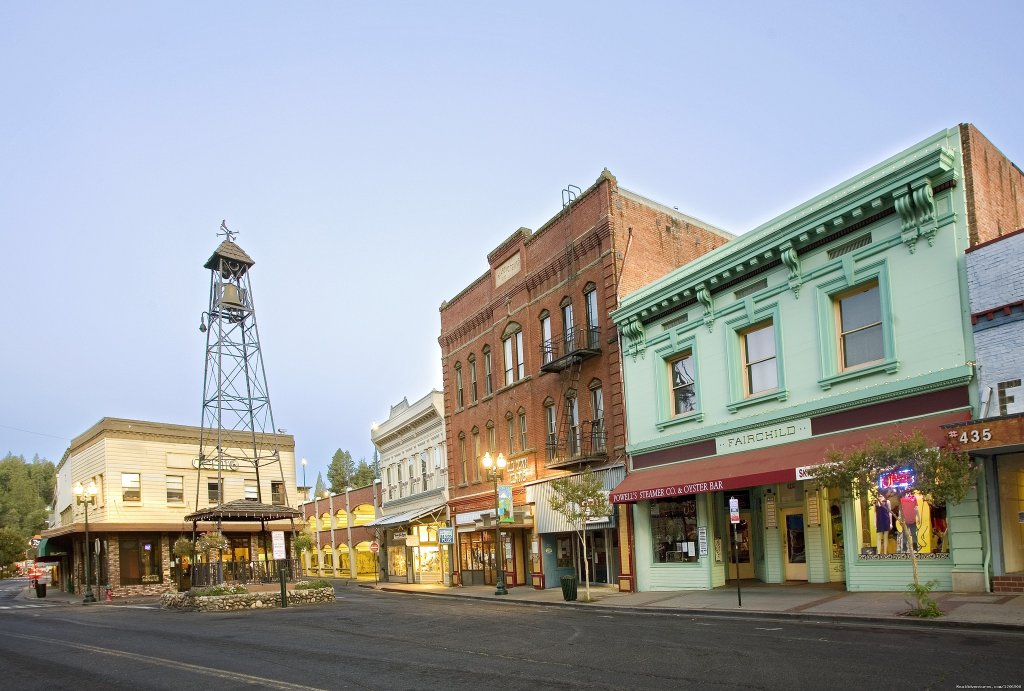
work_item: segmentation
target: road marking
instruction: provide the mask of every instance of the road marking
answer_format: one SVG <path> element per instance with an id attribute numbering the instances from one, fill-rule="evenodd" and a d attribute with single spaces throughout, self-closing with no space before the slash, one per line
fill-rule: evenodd
<path id="1" fill-rule="evenodd" d="M 777 631 L 782 630 L 782 627 L 769 628 L 759 627 L 755 627 L 755 630 L 770 631 Z"/>
<path id="2" fill-rule="evenodd" d="M 0 635 L 39 642 L 48 646 L 59 645 L 90 652 L 118 657 L 145 663 L 150 663 L 178 670 L 184 670 L 221 679 L 256 684 L 268 688 L 291 690 L 318 691 L 327 691 L 320 688 L 291 683 L 268 678 L 201 666 L 184 662 L 84 644 L 57 640 L 50 637 L 44 637 L 0 631 Z"/>

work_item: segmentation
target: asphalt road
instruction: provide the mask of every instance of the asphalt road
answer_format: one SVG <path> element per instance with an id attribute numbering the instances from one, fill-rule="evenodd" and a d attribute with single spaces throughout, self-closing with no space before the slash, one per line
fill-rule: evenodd
<path id="1" fill-rule="evenodd" d="M 638 614 L 381 592 L 355 587 L 341 587 L 337 604 L 235 613 L 189 613 L 142 607 L 65 605 L 0 609 L 0 689 L 123 689 L 264 688 L 291 689 L 532 689 L 682 689 L 947 689 L 992 686 L 1017 689 L 1024 680 L 1024 634 L 905 626 L 841 626 L 775 619 Z M 0 606 L 10 601 L 0 586 Z"/>

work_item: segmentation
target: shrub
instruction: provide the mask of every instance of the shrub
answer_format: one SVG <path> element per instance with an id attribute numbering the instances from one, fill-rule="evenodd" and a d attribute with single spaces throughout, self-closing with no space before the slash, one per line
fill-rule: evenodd
<path id="1" fill-rule="evenodd" d="M 318 579 L 316 580 L 295 582 L 294 589 L 296 590 L 311 589 L 326 588 L 333 587 L 331 583 L 324 579 Z"/>
<path id="2" fill-rule="evenodd" d="M 913 595 L 916 601 L 916 607 L 912 607 L 908 612 L 911 616 L 915 616 L 925 618 L 934 618 L 942 615 L 935 600 L 930 597 L 931 592 L 937 584 L 936 580 L 931 580 L 924 584 L 910 583 L 907 587 L 907 591 Z"/>
<path id="3" fill-rule="evenodd" d="M 194 588 L 189 592 L 193 596 L 217 596 L 241 594 L 245 594 L 249 591 L 242 585 L 230 585 L 222 583 L 217 585 L 204 588 Z"/>

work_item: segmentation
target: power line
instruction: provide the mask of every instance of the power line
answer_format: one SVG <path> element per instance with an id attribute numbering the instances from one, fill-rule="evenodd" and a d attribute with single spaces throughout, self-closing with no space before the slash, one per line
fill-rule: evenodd
<path id="1" fill-rule="evenodd" d="M 33 431 L 11 426 L 0 424 L 0 428 L 12 430 L 35 435 L 57 439 L 70 442 L 70 439 L 65 437 Z"/>

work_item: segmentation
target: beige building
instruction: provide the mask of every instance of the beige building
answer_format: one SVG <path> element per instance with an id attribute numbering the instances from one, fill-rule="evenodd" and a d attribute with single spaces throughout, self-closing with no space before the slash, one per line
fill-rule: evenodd
<path id="1" fill-rule="evenodd" d="M 193 525 L 184 519 L 188 514 L 213 506 L 243 500 L 274 506 L 296 506 L 299 500 L 295 479 L 294 437 L 283 434 L 258 436 L 265 452 L 277 449 L 277 459 L 260 467 L 258 486 L 255 468 L 241 460 L 221 469 L 197 469 L 200 447 L 200 427 L 111 418 L 104 418 L 73 440 L 59 463 L 51 528 L 43 532 L 38 554 L 55 565 L 54 587 L 85 593 L 86 508 L 88 513 L 90 584 L 109 586 L 115 596 L 167 592 L 176 588 L 180 565 L 172 553 L 173 542 L 182 534 L 191 536 Z M 226 562 L 257 565 L 272 555 L 270 531 L 284 531 L 289 543 L 292 526 L 286 521 L 270 524 L 262 534 L 259 520 L 223 522 L 223 531 L 231 546 L 223 554 Z M 225 448 L 231 458 L 244 458 L 247 439 L 252 456 L 251 434 L 224 431 Z M 216 530 L 214 523 L 198 523 L 198 531 Z M 82 502 L 94 487 L 96 492 L 91 503 Z M 217 445 L 213 436 L 203 446 L 208 449 Z M 75 487 L 86 490 L 76 496 Z M 220 499 L 219 482 L 224 488 Z"/>

